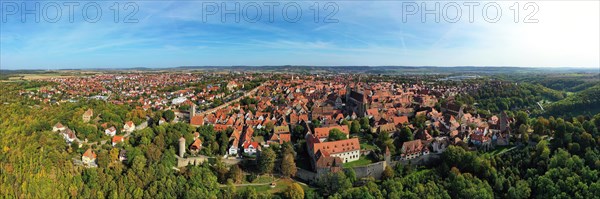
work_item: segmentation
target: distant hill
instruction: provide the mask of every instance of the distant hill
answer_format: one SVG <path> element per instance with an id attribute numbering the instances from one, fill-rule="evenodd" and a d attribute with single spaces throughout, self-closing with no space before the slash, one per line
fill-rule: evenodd
<path id="1" fill-rule="evenodd" d="M 551 104 L 547 109 L 546 114 L 550 115 L 561 116 L 565 116 L 570 117 L 580 115 L 594 115 L 600 113 L 600 85 L 595 85 L 584 90 L 576 93 L 567 97 L 566 98 Z"/>
<path id="2" fill-rule="evenodd" d="M 552 73 L 597 73 L 598 71 L 594 69 L 578 68 L 545 68 L 523 67 L 493 66 L 459 66 L 449 67 L 427 66 L 302 66 L 284 65 L 282 66 L 184 66 L 174 68 L 178 69 L 217 70 L 224 70 L 254 72 L 276 72 L 299 73 L 350 73 L 373 74 L 390 74 L 394 75 L 409 74 L 463 74 L 467 73 L 472 74 L 498 74 L 521 73 L 537 74 Z"/>
<path id="3" fill-rule="evenodd" d="M 100 71 L 126 71 L 130 70 L 143 71 L 161 71 L 167 69 L 170 71 L 183 70 L 220 71 L 268 72 L 291 73 L 333 73 L 338 74 L 342 73 L 379 74 L 399 75 L 406 74 L 410 75 L 419 74 L 508 74 L 512 73 L 529 74 L 566 73 L 598 73 L 598 70 L 582 68 L 549 68 L 519 67 L 497 66 L 459 66 L 449 67 L 427 66 L 304 66 L 283 65 L 279 66 L 182 66 L 170 68 L 153 68 L 147 67 L 125 68 L 108 68 L 104 69 L 100 68 L 84 69 L 64 69 L 72 71 L 74 70 L 83 71 L 89 70 Z M 9 74 L 36 73 L 49 72 L 45 70 L 1 70 L 0 74 L 4 75 Z M 54 70 L 57 71 L 65 71 L 63 70 Z"/>

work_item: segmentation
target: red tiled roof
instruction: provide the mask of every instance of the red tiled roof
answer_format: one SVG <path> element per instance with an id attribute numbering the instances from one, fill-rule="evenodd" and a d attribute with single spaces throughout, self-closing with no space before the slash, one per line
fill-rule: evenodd
<path id="1" fill-rule="evenodd" d="M 230 138 L 235 139 L 239 139 L 241 135 L 240 130 L 239 132 L 236 128 L 236 130 L 234 130 L 230 136 Z"/>
<path id="2" fill-rule="evenodd" d="M 408 117 L 406 116 L 400 116 L 398 117 L 393 117 L 393 121 L 395 125 L 399 125 L 402 124 L 410 122 L 408 121 Z"/>
<path id="3" fill-rule="evenodd" d="M 371 108 L 373 109 L 368 109 L 367 111 L 367 115 L 371 115 L 375 116 L 379 115 L 378 109 L 376 108 Z"/>
<path id="4" fill-rule="evenodd" d="M 270 139 L 269 141 L 274 142 L 278 142 L 279 144 L 283 144 L 285 142 L 290 142 L 291 140 L 291 134 L 287 133 L 284 133 L 280 134 L 274 133 Z"/>
<path id="5" fill-rule="evenodd" d="M 116 143 L 122 142 L 124 140 L 124 136 L 120 136 L 116 135 L 114 137 L 113 135 L 112 142 L 113 144 Z"/>
<path id="6" fill-rule="evenodd" d="M 190 121 L 190 124 L 193 125 L 197 126 L 204 125 L 204 117 L 201 115 L 197 115 L 193 117 L 192 117 Z"/>
<path id="7" fill-rule="evenodd" d="M 404 149 L 404 154 L 420 153 L 424 148 L 425 147 L 423 144 L 421 140 L 414 140 L 412 141 L 404 142 L 402 146 L 403 151 Z"/>
<path id="8" fill-rule="evenodd" d="M 202 145 L 202 141 L 200 139 L 196 139 L 192 144 L 190 147 L 190 149 L 195 150 L 201 149 Z"/>
<path id="9" fill-rule="evenodd" d="M 243 144 L 243 148 L 246 149 L 250 146 L 252 146 L 256 149 L 259 149 L 259 145 L 258 142 L 246 142 Z"/>
<path id="10" fill-rule="evenodd" d="M 341 140 L 329 142 L 318 143 L 314 143 L 313 147 L 313 151 L 316 151 L 321 150 L 326 152 L 330 154 L 335 154 L 347 152 L 351 151 L 360 150 L 360 146 L 358 138 L 353 138 L 351 139 Z"/>
<path id="11" fill-rule="evenodd" d="M 482 134 L 472 134 L 471 136 L 471 140 L 473 140 L 481 142 L 485 142 L 489 140 L 489 137 L 485 136 Z"/>
<path id="12" fill-rule="evenodd" d="M 379 127 L 379 131 L 382 132 L 392 133 L 396 131 L 397 130 L 395 125 L 392 123 L 387 123 L 389 124 L 380 125 Z"/>
<path id="13" fill-rule="evenodd" d="M 97 155 L 90 149 L 89 149 L 82 155 L 91 159 L 96 159 Z"/>
<path id="14" fill-rule="evenodd" d="M 341 167 L 343 165 L 342 160 L 340 157 L 331 157 L 327 154 L 326 156 L 326 152 L 323 152 L 322 155 L 318 155 L 318 158 L 316 162 L 316 167 L 319 168 L 337 167 Z"/>
<path id="15" fill-rule="evenodd" d="M 226 130 L 228 126 L 227 125 L 219 124 L 215 124 L 214 126 L 214 130 L 217 131 L 222 131 Z"/>
<path id="16" fill-rule="evenodd" d="M 347 134 L 349 134 L 349 130 L 347 125 L 340 125 L 342 126 L 336 125 L 338 126 L 323 127 L 315 128 L 315 136 L 318 138 L 325 138 L 329 136 L 330 129 L 331 130 L 335 128 L 338 129 L 344 133 Z"/>
<path id="17" fill-rule="evenodd" d="M 284 142 L 290 142 L 291 140 L 291 134 L 287 133 L 289 134 L 279 134 L 280 145 L 281 144 Z"/>

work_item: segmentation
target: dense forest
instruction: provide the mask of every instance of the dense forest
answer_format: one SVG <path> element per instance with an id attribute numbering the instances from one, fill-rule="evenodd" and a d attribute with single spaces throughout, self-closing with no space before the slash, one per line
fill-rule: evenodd
<path id="1" fill-rule="evenodd" d="M 100 114 L 97 122 L 120 124 L 124 121 L 135 120 L 147 113 L 125 105 L 115 105 L 95 100 L 55 105 L 40 104 L 18 95 L 18 91 L 43 86 L 34 82 L 1 83 L 0 104 L 0 149 L 0 196 L 8 198 L 261 198 L 541 198 L 600 198 L 600 115 L 597 110 L 588 108 L 597 106 L 600 87 L 592 86 L 572 94 L 567 94 L 568 89 L 550 88 L 538 83 L 512 83 L 483 86 L 469 95 L 459 96 L 460 101 L 466 104 L 477 104 L 474 111 L 495 113 L 506 110 L 518 120 L 514 126 L 517 136 L 511 141 L 517 147 L 497 153 L 469 151 L 459 146 L 451 146 L 442 155 L 442 159 L 431 166 L 400 165 L 386 169 L 383 179 L 357 179 L 351 170 L 328 175 L 309 186 L 293 183 L 280 192 L 274 193 L 248 188 L 238 190 L 234 183 L 255 181 L 262 176 L 278 175 L 289 176 L 287 162 L 283 160 L 300 149 L 285 145 L 266 150 L 264 158 L 260 158 L 256 164 L 245 163 L 240 167 L 228 167 L 218 158 L 200 165 L 174 169 L 177 140 L 182 136 L 191 144 L 192 132 L 197 131 L 206 143 L 211 143 L 200 152 L 206 154 L 224 154 L 226 149 L 226 139 L 231 130 L 216 132 L 210 127 L 195 128 L 183 123 L 160 125 L 153 123 L 147 128 L 136 133 L 119 146 L 127 151 L 127 161 L 118 161 L 118 149 L 105 145 L 78 146 L 66 144 L 61 136 L 51 131 L 54 124 L 60 122 L 81 132 L 81 137 L 91 140 L 101 140 L 99 130 L 76 122 L 85 109 L 92 108 Z M 87 168 L 75 165 L 73 159 L 80 159 L 83 152 L 90 147 L 98 152 L 98 168 Z M 529 113 L 521 110 L 532 109 L 542 100 L 552 101 L 546 114 L 536 110 Z M 566 117 L 550 114 L 578 109 L 587 113 Z M 154 112 L 159 115 L 169 115 L 173 113 Z M 562 86 L 579 86 L 583 84 L 572 85 L 563 83 Z M 254 103 L 245 98 L 242 103 Z"/>
<path id="2" fill-rule="evenodd" d="M 466 92 L 458 95 L 457 100 L 462 103 L 467 105 L 471 105 L 480 113 L 486 114 L 497 113 L 504 111 L 513 111 L 524 110 L 535 117 L 539 116 L 574 117 L 581 115 L 590 117 L 599 112 L 600 112 L 600 77 L 596 75 L 595 76 L 574 74 L 554 75 L 517 75 L 509 77 L 501 77 L 497 79 L 483 78 L 472 80 L 468 83 L 478 86 L 468 88 Z"/>
<path id="3" fill-rule="evenodd" d="M 570 116 L 572 117 L 581 114 L 585 115 L 589 115 L 600 112 L 600 84 L 588 88 L 571 95 L 560 101 L 553 103 L 549 106 L 547 111 L 547 115 Z"/>

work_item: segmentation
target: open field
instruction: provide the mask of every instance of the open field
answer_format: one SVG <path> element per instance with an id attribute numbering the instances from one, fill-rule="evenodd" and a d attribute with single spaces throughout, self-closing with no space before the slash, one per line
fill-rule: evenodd
<path id="1" fill-rule="evenodd" d="M 69 75 L 57 73 L 52 73 L 54 74 L 24 74 L 17 76 L 9 77 L 8 80 L 16 81 L 19 80 L 40 80 L 54 78 L 61 78 L 78 77 L 74 75 Z"/>
<path id="2" fill-rule="evenodd" d="M 281 193 L 285 191 L 290 184 L 294 182 L 294 180 L 290 179 L 279 179 L 274 183 L 276 183 L 275 187 L 271 187 L 270 183 L 265 185 L 266 184 L 250 185 L 236 185 L 237 192 L 240 192 L 245 190 L 249 188 L 253 188 L 255 189 L 257 193 L 266 192 L 273 193 L 271 194 Z M 299 183 L 300 185 L 305 191 L 312 188 L 309 187 L 301 183 Z"/>
<path id="3" fill-rule="evenodd" d="M 345 168 L 349 168 L 359 166 L 364 166 L 373 163 L 373 161 L 369 158 L 365 156 L 360 156 L 359 160 L 353 161 L 354 162 L 344 163 L 343 167 Z"/>

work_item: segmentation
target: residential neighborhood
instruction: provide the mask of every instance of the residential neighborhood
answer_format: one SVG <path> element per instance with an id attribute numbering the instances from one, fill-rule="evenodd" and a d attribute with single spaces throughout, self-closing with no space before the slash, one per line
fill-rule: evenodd
<path id="1" fill-rule="evenodd" d="M 190 158 L 218 157 L 228 159 L 257 159 L 265 148 L 278 147 L 287 143 L 304 152 L 298 153 L 295 159 L 311 166 L 300 168 L 319 176 L 332 172 L 341 171 L 345 164 L 354 167 L 381 165 L 379 170 L 398 164 L 427 164 L 432 159 L 439 159 L 439 155 L 451 144 L 471 150 L 485 151 L 508 145 L 511 134 L 511 125 L 515 121 L 503 112 L 498 115 L 475 114 L 465 111 L 466 106 L 455 103 L 455 96 L 466 89 L 477 89 L 432 84 L 399 84 L 392 81 L 360 81 L 361 76 L 281 75 L 277 80 L 264 74 L 196 74 L 168 75 L 162 74 L 129 74 L 125 75 L 101 75 L 93 77 L 53 79 L 59 85 L 43 89 L 38 93 L 22 93 L 40 101 L 58 103 L 73 100 L 75 96 L 107 96 L 101 100 L 116 104 L 131 104 L 137 107 L 129 114 L 131 119 L 120 124 L 104 119 L 106 112 L 96 113 L 92 107 L 81 113 L 81 123 L 96 124 L 105 134 L 95 140 L 79 139 L 77 132 L 59 122 L 53 127 L 53 131 L 60 133 L 66 142 L 91 145 L 104 143 L 103 137 L 109 137 L 113 147 L 119 148 L 133 134 L 150 126 L 178 123 L 185 123 L 194 128 L 211 128 L 213 132 L 224 132 L 223 136 L 214 134 L 207 135 L 189 131 L 191 138 L 180 140 L 177 148 L 180 160 L 185 162 Z M 189 87 L 170 92 L 162 92 L 155 86 L 174 84 L 179 81 L 196 80 L 207 76 L 220 78 L 211 80 L 224 83 L 204 83 L 205 87 Z M 89 166 L 96 160 L 89 148 L 82 156 L 83 162 Z M 148 82 L 148 88 L 138 86 L 128 87 L 127 81 Z M 256 79 L 264 80 L 247 90 L 243 84 Z M 213 145 L 226 148 L 224 152 L 216 152 Z M 161 117 L 152 114 L 153 110 L 161 112 Z M 84 90 L 72 90 L 87 84 Z M 68 87 L 69 93 L 61 92 Z M 169 118 L 165 112 L 173 113 Z M 215 140 L 217 136 L 224 141 Z M 304 179 L 310 181 L 315 177 Z"/>

